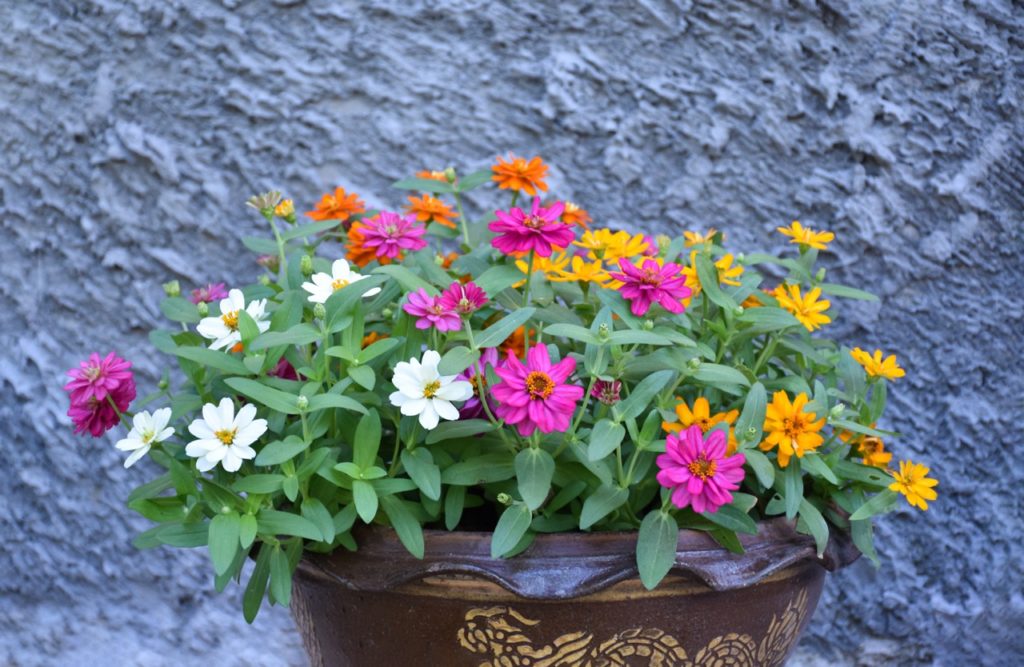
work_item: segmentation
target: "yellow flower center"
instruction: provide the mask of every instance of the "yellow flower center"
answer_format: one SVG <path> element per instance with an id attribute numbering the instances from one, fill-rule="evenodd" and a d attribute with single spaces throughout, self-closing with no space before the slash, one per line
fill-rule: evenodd
<path id="1" fill-rule="evenodd" d="M 473 387 L 473 392 L 475 397 L 479 398 L 482 390 L 486 388 L 488 383 L 485 375 L 481 374 L 475 374 L 471 376 L 469 380 Z"/>
<path id="2" fill-rule="evenodd" d="M 531 216 L 526 217 L 523 221 L 523 225 L 531 229 L 537 229 L 543 226 L 546 222 L 544 219 L 538 216 Z"/>
<path id="3" fill-rule="evenodd" d="M 716 472 L 717 464 L 715 460 L 709 460 L 703 455 L 702 455 L 694 461 L 688 464 L 687 468 L 692 475 L 704 481 L 714 476 Z"/>
<path id="4" fill-rule="evenodd" d="M 439 390 L 441 386 L 440 380 L 434 380 L 424 386 L 423 393 L 423 398 L 433 398 Z"/>
<path id="5" fill-rule="evenodd" d="M 236 434 L 236 429 L 231 428 L 229 429 L 224 429 L 216 431 L 213 435 L 225 445 L 230 445 L 232 444 Z"/>
<path id="6" fill-rule="evenodd" d="M 331 284 L 333 290 L 336 291 L 345 287 L 350 284 L 348 280 L 340 279 L 334 279 Z"/>
<path id="7" fill-rule="evenodd" d="M 660 272 L 652 269 L 644 269 L 643 274 L 640 280 L 641 284 L 657 286 L 661 284 L 662 280 Z"/>
<path id="8" fill-rule="evenodd" d="M 794 440 L 807 429 L 803 413 L 800 413 L 791 418 L 784 418 L 782 421 L 783 427 L 783 431 L 787 438 Z"/>
<path id="9" fill-rule="evenodd" d="M 221 315 L 221 319 L 227 328 L 235 332 L 238 328 L 238 311 L 230 311 Z"/>
<path id="10" fill-rule="evenodd" d="M 552 393 L 555 387 L 553 380 L 545 373 L 538 371 L 534 371 L 529 373 L 526 379 L 526 387 L 530 395 L 530 400 L 544 399 L 548 398 Z"/>

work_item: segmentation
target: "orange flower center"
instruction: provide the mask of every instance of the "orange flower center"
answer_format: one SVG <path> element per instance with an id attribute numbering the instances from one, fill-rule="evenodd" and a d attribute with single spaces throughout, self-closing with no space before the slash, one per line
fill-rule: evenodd
<path id="1" fill-rule="evenodd" d="M 221 315 L 221 318 L 226 327 L 231 330 L 234 331 L 238 329 L 238 311 L 230 311 Z"/>
<path id="2" fill-rule="evenodd" d="M 423 398 L 433 398 L 441 387 L 441 384 L 439 380 L 434 380 L 424 386 L 423 393 Z"/>
<path id="3" fill-rule="evenodd" d="M 482 390 L 486 388 L 488 384 L 487 381 L 486 376 L 482 374 L 475 374 L 471 376 L 469 380 L 473 387 L 474 396 L 479 398 Z"/>
<path id="4" fill-rule="evenodd" d="M 702 419 L 698 419 L 696 422 L 699 426 L 701 428 L 702 432 L 706 434 L 710 429 L 712 425 L 709 418 Z"/>
<path id="5" fill-rule="evenodd" d="M 342 279 L 334 279 L 331 284 L 334 291 L 341 289 L 349 285 L 349 281 Z"/>
<path id="6" fill-rule="evenodd" d="M 715 460 L 708 460 L 703 454 L 694 461 L 688 464 L 688 470 L 693 475 L 704 481 L 714 476 L 717 468 L 717 464 Z"/>
<path id="7" fill-rule="evenodd" d="M 881 440 L 875 437 L 866 437 L 859 445 L 860 450 L 867 455 L 874 455 L 879 453 L 883 450 L 884 446 Z"/>
<path id="8" fill-rule="evenodd" d="M 787 438 L 795 439 L 806 430 L 806 426 L 804 417 L 801 413 L 791 418 L 786 418 L 782 420 L 783 430 Z"/>
<path id="9" fill-rule="evenodd" d="M 214 433 L 215 437 L 219 440 L 225 445 L 230 445 L 232 444 L 236 434 L 236 429 L 222 429 L 224 430 L 219 430 Z"/>
<path id="10" fill-rule="evenodd" d="M 538 216 L 531 216 L 526 217 L 523 221 L 524 226 L 530 229 L 538 229 L 542 227 L 546 222 L 546 220 Z"/>
<path id="11" fill-rule="evenodd" d="M 526 379 L 526 387 L 530 395 L 530 400 L 544 399 L 548 398 L 552 393 L 555 387 L 553 380 L 545 373 L 538 371 L 534 371 L 529 373 Z"/>
<path id="12" fill-rule="evenodd" d="M 640 280 L 642 284 L 655 286 L 660 285 L 662 281 L 662 277 L 659 271 L 648 269 L 644 269 L 643 274 Z"/>

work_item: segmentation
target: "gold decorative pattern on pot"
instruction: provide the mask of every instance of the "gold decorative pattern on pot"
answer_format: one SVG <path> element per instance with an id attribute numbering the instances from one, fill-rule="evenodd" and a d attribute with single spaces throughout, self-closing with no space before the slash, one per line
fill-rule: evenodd
<path id="1" fill-rule="evenodd" d="M 513 609 L 503 606 L 472 609 L 466 613 L 464 624 L 457 634 L 459 645 L 482 658 L 477 667 L 609 667 L 618 666 L 649 667 L 779 667 L 796 639 L 806 614 L 807 592 L 803 590 L 789 602 L 781 615 L 774 615 L 759 645 L 749 634 L 728 633 L 714 638 L 690 660 L 679 641 L 662 630 L 654 628 L 636 628 L 624 630 L 604 641 L 597 641 L 592 633 L 580 631 L 563 634 L 550 644 L 539 645 L 531 635 L 531 630 L 541 622 L 528 618 Z"/>

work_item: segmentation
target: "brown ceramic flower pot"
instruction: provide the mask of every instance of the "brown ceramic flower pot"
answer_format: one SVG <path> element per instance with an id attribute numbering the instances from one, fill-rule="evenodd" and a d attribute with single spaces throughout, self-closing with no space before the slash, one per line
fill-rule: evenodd
<path id="1" fill-rule="evenodd" d="M 763 523 L 757 536 L 741 536 L 746 554 L 730 554 L 701 532 L 680 531 L 675 567 L 655 591 L 644 590 L 635 571 L 635 533 L 539 534 L 527 552 L 507 560 L 489 558 L 490 533 L 426 531 L 424 559 L 418 560 L 407 553 L 390 529 L 372 528 L 358 535 L 359 551 L 305 556 L 295 576 L 292 610 L 314 667 L 388 667 L 411 666 L 448 667 L 703 666 L 730 667 L 782 665 L 814 611 L 826 571 L 852 562 L 858 554 L 846 540 L 834 540 L 822 560 L 816 556 L 813 542 L 779 519 Z"/>

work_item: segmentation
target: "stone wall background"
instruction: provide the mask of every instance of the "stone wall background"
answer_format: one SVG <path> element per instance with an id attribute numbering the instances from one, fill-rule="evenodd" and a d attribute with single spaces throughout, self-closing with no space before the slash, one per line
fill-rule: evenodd
<path id="1" fill-rule="evenodd" d="M 237 592 L 214 597 L 204 554 L 165 549 L 136 553 L 128 542 L 145 524 L 122 509 L 121 499 L 147 470 L 123 470 L 112 440 L 74 439 L 66 423 L 61 373 L 90 351 L 116 349 L 136 363 L 143 394 L 165 361 L 151 353 L 145 333 L 159 321 L 160 282 L 246 281 L 258 273 L 237 238 L 260 227 L 242 204 L 251 193 L 277 186 L 304 208 L 335 184 L 355 189 L 372 205 L 395 207 L 404 200 L 388 183 L 418 168 L 486 167 L 498 153 L 541 154 L 552 164 L 554 190 L 585 205 L 599 223 L 655 230 L 723 228 L 738 249 L 779 248 L 773 228 L 794 219 L 836 231 L 838 255 L 827 255 L 832 279 L 870 287 L 883 297 L 883 306 L 841 302 L 838 330 L 846 341 L 896 352 L 907 369 L 885 425 L 906 435 L 892 446 L 904 457 L 927 460 L 941 481 L 939 502 L 926 514 L 900 509 L 877 528 L 882 570 L 860 563 L 833 577 L 795 663 L 807 665 L 1009 664 L 1024 654 L 1021 526 L 1021 419 L 1024 414 L 1024 278 L 1022 226 L 1024 203 L 1024 6 L 1020 2 L 643 0 L 630 3 L 524 1 L 512 9 L 485 2 L 257 0 L 0 0 L 0 304 L 0 451 L 4 465 L 0 511 L 0 663 L 11 665 L 304 665 L 304 658 L 286 610 L 263 610 L 253 629 L 242 621 Z"/>

